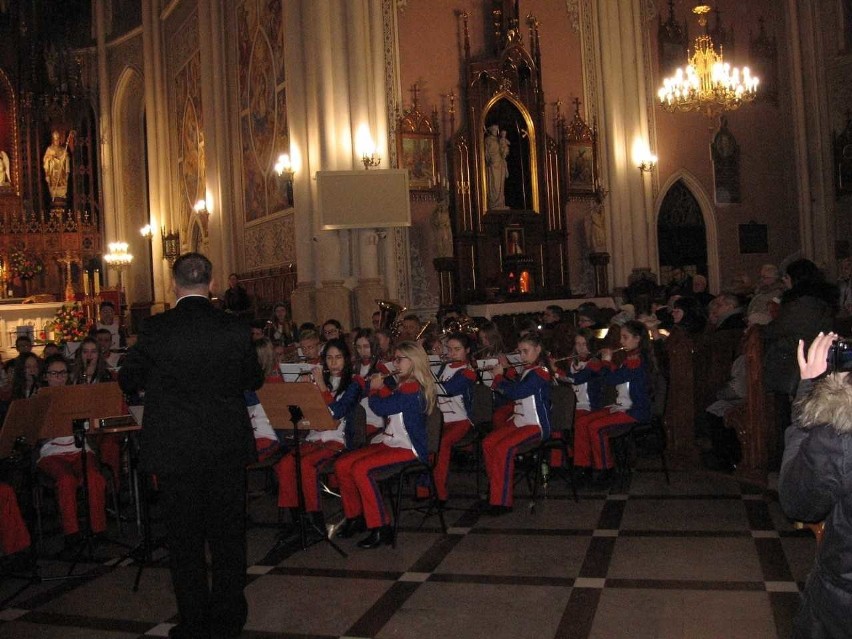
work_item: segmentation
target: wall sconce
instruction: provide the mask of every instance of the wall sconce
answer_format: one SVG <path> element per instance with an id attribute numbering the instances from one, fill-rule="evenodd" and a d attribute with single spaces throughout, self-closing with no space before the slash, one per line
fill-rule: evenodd
<path id="1" fill-rule="evenodd" d="M 374 143 L 368 127 L 363 123 L 359 128 L 356 137 L 356 147 L 357 151 L 361 156 L 361 161 L 366 171 L 373 167 L 378 167 L 381 162 L 381 158 L 376 149 L 375 141 Z"/>
<path id="2" fill-rule="evenodd" d="M 206 200 L 199 199 L 193 207 L 193 211 L 200 220 L 206 238 L 208 232 L 208 225 L 210 214 L 207 208 Z"/>
<path id="3" fill-rule="evenodd" d="M 142 237 L 149 241 L 151 241 L 153 237 L 153 229 L 150 223 L 140 229 L 140 233 Z"/>
<path id="4" fill-rule="evenodd" d="M 649 154 L 642 158 L 637 166 L 642 173 L 649 173 L 656 168 L 658 159 L 657 156 L 649 153 Z"/>
<path id="5" fill-rule="evenodd" d="M 161 228 L 163 257 L 169 262 L 170 266 L 173 266 L 175 261 L 180 256 L 180 236 L 179 231 L 170 230 L 167 234 L 165 227 Z"/>
<path id="6" fill-rule="evenodd" d="M 286 194 L 289 206 L 292 206 L 293 202 L 293 190 L 294 172 L 289 154 L 283 154 L 279 155 L 273 169 L 285 182 L 286 188 Z"/>

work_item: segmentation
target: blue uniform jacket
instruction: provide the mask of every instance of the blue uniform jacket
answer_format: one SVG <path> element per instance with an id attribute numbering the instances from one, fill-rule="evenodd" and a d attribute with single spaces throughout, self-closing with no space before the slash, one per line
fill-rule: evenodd
<path id="1" fill-rule="evenodd" d="M 534 366 L 525 368 L 526 374 L 515 379 L 515 375 L 511 373 L 507 376 L 496 375 L 491 387 L 509 399 L 514 401 L 533 396 L 539 425 L 542 431 L 542 441 L 549 439 L 551 431 L 550 415 L 551 407 L 551 377 L 549 372 L 541 366 Z"/>
<path id="2" fill-rule="evenodd" d="M 393 390 L 386 386 L 376 390 L 371 390 L 368 401 L 369 406 L 376 415 L 387 417 L 401 412 L 406 432 L 413 445 L 415 453 L 419 459 L 426 460 L 428 455 L 428 441 L 425 399 L 420 384 L 415 381 L 406 381 Z"/>

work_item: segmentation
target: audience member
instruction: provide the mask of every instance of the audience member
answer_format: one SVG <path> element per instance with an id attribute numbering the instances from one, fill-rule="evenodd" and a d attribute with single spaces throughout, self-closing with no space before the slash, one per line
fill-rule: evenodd
<path id="1" fill-rule="evenodd" d="M 692 297 L 696 298 L 704 308 L 706 310 L 715 297 L 707 291 L 708 285 L 707 278 L 703 275 L 698 274 L 693 277 L 693 284 Z"/>
<path id="2" fill-rule="evenodd" d="M 223 296 L 223 310 L 236 314 L 242 314 L 248 311 L 252 305 L 246 289 L 241 286 L 238 281 L 238 277 L 236 273 L 231 273 L 228 278 L 228 283 L 229 287 L 225 292 Z"/>
<path id="3" fill-rule="evenodd" d="M 733 293 L 727 292 L 723 292 L 712 301 L 709 310 L 709 321 L 715 331 L 736 329 L 741 330 L 746 328 L 745 313 L 739 296 Z"/>

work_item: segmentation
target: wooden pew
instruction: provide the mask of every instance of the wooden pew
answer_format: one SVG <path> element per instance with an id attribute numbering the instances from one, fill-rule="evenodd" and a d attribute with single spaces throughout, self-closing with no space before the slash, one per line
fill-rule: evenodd
<path id="1" fill-rule="evenodd" d="M 695 444 L 694 426 L 696 411 L 695 398 L 696 394 L 695 373 L 695 359 L 696 344 L 686 331 L 674 329 L 666 340 L 664 347 L 668 362 L 667 370 L 663 371 L 669 383 L 664 421 L 667 439 L 667 447 L 673 468 L 693 468 L 698 466 L 698 451 Z"/>
<path id="2" fill-rule="evenodd" d="M 730 411 L 725 417 L 725 426 L 736 430 L 742 449 L 742 459 L 738 467 L 739 471 L 765 482 L 771 449 L 776 439 L 774 432 L 775 424 L 774 406 L 771 396 L 765 392 L 763 384 L 763 347 L 762 326 L 752 326 L 747 330 L 743 347 L 746 358 L 746 367 L 748 379 L 746 402 Z"/>

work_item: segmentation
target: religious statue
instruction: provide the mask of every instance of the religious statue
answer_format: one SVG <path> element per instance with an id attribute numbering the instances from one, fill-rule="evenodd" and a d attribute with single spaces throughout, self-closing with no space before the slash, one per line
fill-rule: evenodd
<path id="1" fill-rule="evenodd" d="M 11 168 L 9 156 L 4 150 L 0 150 L 0 187 L 11 186 Z"/>
<path id="2" fill-rule="evenodd" d="M 45 177 L 52 202 L 63 202 L 67 199 L 68 179 L 70 171 L 70 163 L 68 153 L 68 143 L 62 145 L 62 136 L 58 130 L 53 130 L 52 135 L 52 142 L 45 152 L 43 162 Z"/>
<path id="3" fill-rule="evenodd" d="M 509 143 L 505 136 L 505 131 L 501 134 L 499 126 L 495 124 L 488 127 L 485 143 L 485 159 L 487 174 L 487 196 L 488 210 L 508 209 L 505 203 L 505 182 L 508 176 L 507 159 L 509 152 Z"/>
<path id="4" fill-rule="evenodd" d="M 453 257 L 453 244 L 450 219 L 447 206 L 445 202 L 441 202 L 435 209 L 432 214 L 431 222 L 436 231 L 437 237 L 437 257 Z"/>
<path id="5" fill-rule="evenodd" d="M 584 228 L 588 250 L 592 253 L 603 253 L 607 251 L 607 243 L 606 220 L 604 208 L 602 202 L 596 202 L 593 206 L 588 217 L 585 220 Z"/>

